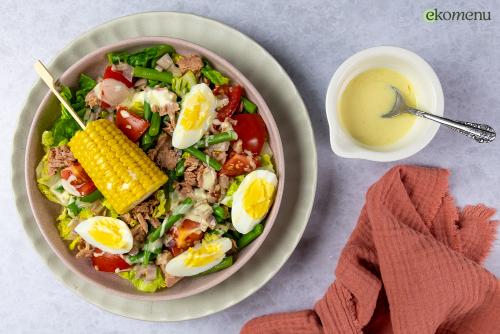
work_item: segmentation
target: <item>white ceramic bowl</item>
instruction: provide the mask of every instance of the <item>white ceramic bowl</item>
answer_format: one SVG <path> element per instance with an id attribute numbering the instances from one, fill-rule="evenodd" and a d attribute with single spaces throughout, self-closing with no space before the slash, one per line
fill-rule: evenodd
<path id="1" fill-rule="evenodd" d="M 390 68 L 404 75 L 413 85 L 416 94 L 417 108 L 442 117 L 444 109 L 444 99 L 441 85 L 437 76 L 429 64 L 417 54 L 403 48 L 387 46 L 381 46 L 363 50 L 355 54 L 342 63 L 331 79 L 326 96 L 326 110 L 330 131 L 330 140 L 332 149 L 337 155 L 347 158 L 358 158 L 376 161 L 393 161 L 406 158 L 420 151 L 432 140 L 439 127 L 437 123 L 417 117 L 414 125 L 408 134 L 396 143 L 382 148 L 367 147 L 354 140 L 342 126 L 337 106 L 340 96 L 349 82 L 357 75 L 369 69 L 383 67 Z"/>

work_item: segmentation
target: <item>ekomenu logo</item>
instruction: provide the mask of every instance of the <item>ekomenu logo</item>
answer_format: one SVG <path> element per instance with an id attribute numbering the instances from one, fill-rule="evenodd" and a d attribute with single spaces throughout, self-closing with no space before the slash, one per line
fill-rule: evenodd
<path id="1" fill-rule="evenodd" d="M 487 11 L 441 11 L 436 8 L 424 11 L 424 20 L 429 22 L 442 21 L 491 21 L 491 12 Z"/>

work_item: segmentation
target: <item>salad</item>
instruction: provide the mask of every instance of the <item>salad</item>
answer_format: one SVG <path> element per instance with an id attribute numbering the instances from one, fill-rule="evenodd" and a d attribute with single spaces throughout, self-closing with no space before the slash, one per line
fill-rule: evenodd
<path id="1" fill-rule="evenodd" d="M 140 291 L 151 292 L 171 287 L 185 277 L 197 277 L 229 268 L 237 259 L 238 252 L 258 237 L 263 231 L 266 216 L 273 203 L 278 182 L 266 127 L 256 105 L 246 97 L 244 87 L 232 81 L 198 54 L 179 54 L 171 45 L 156 45 L 134 52 L 115 52 L 107 54 L 108 64 L 97 79 L 81 73 L 76 91 L 61 85 L 61 94 L 71 105 L 89 129 L 94 125 L 100 140 L 112 141 L 124 134 L 134 145 L 132 151 L 141 149 L 153 163 L 161 170 L 162 186 L 151 195 L 126 210 L 113 205 L 102 195 L 115 187 L 126 189 L 131 186 L 116 176 L 119 165 L 128 164 L 127 157 L 119 157 L 126 146 L 114 145 L 112 155 L 78 161 L 76 148 L 72 143 L 80 134 L 78 125 L 62 105 L 60 115 L 49 130 L 44 131 L 41 141 L 46 153 L 36 168 L 38 189 L 50 200 L 63 206 L 56 223 L 60 235 L 77 258 L 85 259 L 98 271 L 115 274 L 127 280 Z M 109 168 L 105 171 L 108 189 L 87 174 L 82 165 L 103 163 L 106 158 Z M 99 145 L 95 144 L 91 149 L 99 151 Z M 131 179 L 141 179 L 135 175 L 129 175 Z"/>

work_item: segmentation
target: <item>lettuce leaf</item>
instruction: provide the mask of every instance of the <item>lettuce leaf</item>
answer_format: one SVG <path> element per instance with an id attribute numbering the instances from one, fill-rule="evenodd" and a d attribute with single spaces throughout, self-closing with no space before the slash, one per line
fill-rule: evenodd
<path id="1" fill-rule="evenodd" d="M 261 157 L 261 168 L 272 172 L 275 173 L 275 171 L 273 163 L 270 155 L 268 154 L 262 154 Z"/>
<path id="2" fill-rule="evenodd" d="M 94 88 L 97 82 L 85 74 L 81 74 L 79 80 L 79 87 L 73 96 L 71 89 L 66 86 L 61 86 L 60 92 L 67 102 L 70 103 L 73 108 L 82 119 L 86 111 L 85 106 L 85 98 L 88 92 Z M 80 129 L 78 125 L 63 105 L 61 103 L 61 116 L 56 121 L 51 130 L 53 137 L 53 141 L 52 145 L 56 146 L 61 144 L 65 140 L 71 139 L 76 132 Z"/>
<path id="3" fill-rule="evenodd" d="M 45 152 L 47 152 L 49 148 L 53 147 L 54 145 L 54 139 L 52 131 L 44 131 L 42 135 L 42 144 L 44 148 Z"/>
<path id="4" fill-rule="evenodd" d="M 143 49 L 143 50 L 133 53 L 126 52 L 110 53 L 107 54 L 107 57 L 110 64 L 116 64 L 120 62 L 124 62 L 129 64 L 133 66 L 138 66 L 150 68 L 154 68 L 158 59 L 167 53 L 171 54 L 175 52 L 175 49 L 171 46 L 167 44 L 163 44 Z"/>
<path id="5" fill-rule="evenodd" d="M 70 250 L 74 250 L 74 249 L 78 243 L 79 243 L 82 238 L 79 236 L 75 238 L 68 246 L 68 247 Z"/>
<path id="6" fill-rule="evenodd" d="M 166 212 L 167 208 L 167 198 L 166 198 L 164 190 L 160 190 L 156 192 L 155 196 L 156 198 L 159 202 L 158 206 L 155 207 L 152 214 L 154 218 L 159 218 L 164 216 Z"/>
<path id="7" fill-rule="evenodd" d="M 55 185 L 59 180 L 57 176 L 55 175 L 52 176 L 48 174 L 48 159 L 46 154 L 39 163 L 36 168 L 37 185 L 40 191 L 45 197 L 51 201 L 56 203 L 61 204 L 61 202 L 55 195 L 51 190 L 51 187 Z"/>
<path id="8" fill-rule="evenodd" d="M 91 210 L 88 208 L 84 208 L 79 212 L 78 217 L 79 219 L 84 220 L 85 220 L 94 216 L 95 216 L 95 213 Z"/>
<path id="9" fill-rule="evenodd" d="M 204 60 L 204 66 L 201 70 L 201 72 L 205 78 L 206 78 L 216 85 L 221 85 L 228 84 L 230 79 L 224 76 L 218 71 L 213 68 L 208 61 Z"/>
<path id="10" fill-rule="evenodd" d="M 78 124 L 72 119 L 62 118 L 61 116 L 55 123 L 52 129 L 52 131 L 54 138 L 54 143 L 59 143 L 72 138 L 75 133 L 79 130 Z"/>
<path id="11" fill-rule="evenodd" d="M 148 292 L 154 292 L 159 289 L 166 287 L 166 283 L 160 269 L 157 266 L 156 277 L 153 281 L 145 281 L 144 279 L 136 278 L 136 273 L 134 269 L 127 271 L 119 272 L 118 275 L 123 278 L 130 281 L 139 291 Z"/>
<path id="12" fill-rule="evenodd" d="M 112 217 L 113 218 L 118 218 L 118 214 L 115 210 L 111 205 L 108 200 L 104 199 L 102 202 L 102 204 L 109 212 L 108 216 Z"/>
<path id="13" fill-rule="evenodd" d="M 197 84 L 197 81 L 195 75 L 190 71 L 189 71 L 180 77 L 174 77 L 172 80 L 171 88 L 173 92 L 175 92 L 178 96 L 183 97 L 190 90 L 192 86 Z"/>
<path id="14" fill-rule="evenodd" d="M 85 98 L 89 91 L 91 91 L 96 85 L 96 81 L 90 77 L 82 73 L 79 79 L 79 89 L 75 92 L 75 97 L 72 101 L 72 106 L 75 111 L 80 114 L 84 114 L 85 110 Z"/>
<path id="15" fill-rule="evenodd" d="M 72 223 L 73 219 L 69 214 L 68 209 L 64 208 L 60 215 L 56 218 L 58 231 L 59 231 L 59 235 L 65 240 L 74 240 L 77 236 L 73 231 L 74 227 Z"/>
<path id="16" fill-rule="evenodd" d="M 221 204 L 225 205 L 228 207 L 232 207 L 233 195 L 236 192 L 244 178 L 244 175 L 239 175 L 241 176 L 236 176 L 229 186 L 225 196 L 224 198 L 221 202 Z"/>

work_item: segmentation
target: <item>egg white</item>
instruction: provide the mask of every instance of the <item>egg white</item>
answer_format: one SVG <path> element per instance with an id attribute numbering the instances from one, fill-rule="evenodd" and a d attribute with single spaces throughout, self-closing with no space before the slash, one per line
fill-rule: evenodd
<path id="1" fill-rule="evenodd" d="M 203 83 L 192 86 L 190 90 L 185 96 L 182 103 L 182 106 L 176 126 L 172 136 L 172 145 L 179 149 L 184 149 L 191 146 L 200 140 L 205 133 L 209 128 L 216 115 L 216 111 L 217 101 L 209 86 L 204 83 Z M 208 115 L 199 128 L 191 129 L 187 129 L 182 125 L 182 121 L 184 118 L 186 109 L 190 108 L 197 102 L 195 99 L 198 94 L 201 94 L 205 99 L 203 108 L 207 108 Z"/>
<path id="2" fill-rule="evenodd" d="M 165 265 L 165 271 L 169 274 L 178 277 L 193 276 L 203 272 L 212 268 L 221 262 L 225 258 L 225 253 L 229 251 L 232 247 L 232 241 L 228 238 L 221 238 L 205 243 L 207 244 L 218 243 L 220 247 L 219 251 L 216 258 L 212 261 L 202 266 L 189 266 L 184 263 L 188 257 L 188 251 L 182 253 L 171 260 Z M 193 247 L 194 250 L 200 249 L 204 245 L 199 244 Z M 206 255 L 212 255 L 211 253 Z"/>
<path id="3" fill-rule="evenodd" d="M 102 250 L 103 251 L 112 254 L 121 254 L 128 253 L 132 249 L 133 243 L 133 237 L 131 232 L 129 228 L 126 223 L 118 219 L 102 216 L 96 216 L 87 219 L 76 226 L 77 227 L 73 230 L 87 242 L 91 245 Z M 123 240 L 123 246 L 119 248 L 115 248 L 101 243 L 96 240 L 91 236 L 90 232 L 95 226 L 99 221 L 104 221 L 108 224 L 118 226 L 120 238 Z"/>
<path id="4" fill-rule="evenodd" d="M 245 210 L 243 201 L 245 194 L 252 183 L 257 179 L 261 179 L 271 184 L 275 191 L 278 182 L 276 174 L 267 170 L 256 170 L 245 176 L 245 177 L 235 193 L 233 195 L 233 200 L 231 214 L 231 218 L 233 226 L 239 233 L 245 234 L 251 231 L 256 225 L 262 221 L 267 214 L 267 212 L 261 217 L 257 219 L 250 216 Z"/>

